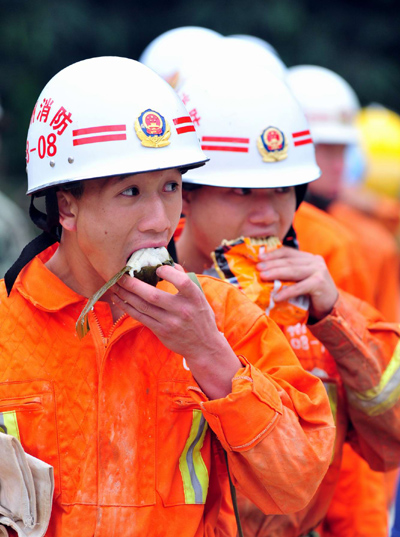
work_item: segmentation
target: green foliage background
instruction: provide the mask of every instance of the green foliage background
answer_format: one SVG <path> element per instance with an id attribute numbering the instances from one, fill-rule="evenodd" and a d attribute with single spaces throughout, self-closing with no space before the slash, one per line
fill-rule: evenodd
<path id="1" fill-rule="evenodd" d="M 168 29 L 190 25 L 208 27 L 226 35 L 242 33 L 257 36 L 271 43 L 277 49 L 286 65 L 309 64 L 323 65 L 339 73 L 353 86 L 363 106 L 375 101 L 400 113 L 400 86 L 400 0 L 279 0 L 144 0 L 140 2 L 123 0 L 0 0 L 0 98 L 5 112 L 0 127 L 2 142 L 0 157 L 0 188 L 22 204 L 26 187 L 24 154 L 26 133 L 32 109 L 40 92 L 49 79 L 62 68 L 78 60 L 99 55 L 120 55 L 137 59 L 150 41 Z"/>

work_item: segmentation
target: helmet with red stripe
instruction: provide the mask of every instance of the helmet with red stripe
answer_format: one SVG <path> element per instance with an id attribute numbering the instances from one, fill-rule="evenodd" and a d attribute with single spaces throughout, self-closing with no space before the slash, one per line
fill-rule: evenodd
<path id="1" fill-rule="evenodd" d="M 185 184 L 196 184 L 223 187 L 248 188 L 273 188 L 306 184 L 318 178 L 320 172 L 315 160 L 314 148 L 308 124 L 300 106 L 285 82 L 268 69 L 249 60 L 247 65 L 240 64 L 235 68 L 213 65 L 206 71 L 187 80 L 179 92 L 194 124 L 203 150 L 210 159 L 206 170 L 199 169 L 188 172 L 184 179 Z"/>
<path id="2" fill-rule="evenodd" d="M 30 214 L 32 221 L 44 232 L 25 247 L 18 259 L 5 275 L 6 286 L 9 293 L 20 270 L 36 255 L 61 238 L 56 190 L 60 188 L 75 187 L 79 181 L 111 176 L 141 173 L 176 168 L 184 171 L 204 164 L 208 159 L 201 150 L 193 125 L 183 104 L 173 89 L 158 75 L 142 64 L 130 59 L 115 57 L 100 57 L 79 62 L 67 67 L 52 78 L 41 93 L 32 113 L 27 139 L 26 152 L 28 183 L 28 192 L 31 196 Z M 42 212 L 34 206 L 34 197 L 45 195 L 46 212 Z"/>
<path id="3" fill-rule="evenodd" d="M 193 127 L 185 130 L 180 129 L 182 118 L 187 117 L 187 111 L 171 87 L 151 70 L 142 64 L 130 59 L 115 57 L 100 57 L 78 62 L 64 69 L 52 78 L 41 93 L 33 111 L 28 134 L 26 152 L 28 183 L 28 194 L 36 193 L 53 186 L 94 178 L 176 168 L 188 169 L 203 164 L 207 159 L 201 150 Z"/>

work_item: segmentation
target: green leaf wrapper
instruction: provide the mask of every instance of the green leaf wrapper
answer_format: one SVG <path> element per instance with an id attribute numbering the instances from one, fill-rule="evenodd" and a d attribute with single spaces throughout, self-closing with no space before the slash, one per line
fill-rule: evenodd
<path id="1" fill-rule="evenodd" d="M 81 313 L 76 323 L 76 331 L 80 340 L 89 332 L 90 328 L 88 317 L 89 312 L 92 310 L 95 303 L 114 285 L 121 279 L 124 274 L 129 273 L 133 268 L 128 264 L 97 291 L 88 301 Z M 153 266 L 144 266 L 138 271 L 133 271 L 133 277 L 155 287 L 160 279 L 156 273 L 157 268 L 163 265 L 169 265 L 173 267 L 174 263 L 171 257 L 163 262 Z"/>

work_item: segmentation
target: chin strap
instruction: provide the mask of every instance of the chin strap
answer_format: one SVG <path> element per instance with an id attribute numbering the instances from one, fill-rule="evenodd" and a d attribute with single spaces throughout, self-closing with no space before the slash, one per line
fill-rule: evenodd
<path id="1" fill-rule="evenodd" d="M 34 239 L 24 247 L 19 257 L 6 273 L 4 277 L 7 293 L 9 295 L 18 276 L 22 269 L 37 255 L 55 243 L 60 241 L 61 235 L 61 227 L 59 223 L 59 218 L 57 197 L 55 189 L 50 189 L 45 193 L 46 213 L 43 213 L 34 206 L 34 201 L 35 195 L 32 195 L 29 211 L 30 217 L 36 226 L 43 230 L 42 234 Z"/>

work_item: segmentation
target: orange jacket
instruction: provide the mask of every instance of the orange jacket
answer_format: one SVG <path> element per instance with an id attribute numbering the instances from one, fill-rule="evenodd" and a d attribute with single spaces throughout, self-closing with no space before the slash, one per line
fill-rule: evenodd
<path id="1" fill-rule="evenodd" d="M 2 282 L 0 296 L 0 405 L 3 416 L 16 416 L 21 442 L 27 452 L 51 464 L 55 471 L 55 495 L 48 536 L 107 536 L 122 532 L 132 537 L 147 535 L 221 537 L 235 534 L 234 519 L 226 500 L 228 492 L 227 473 L 222 454 L 222 447 L 228 452 L 230 470 L 237 487 L 262 509 L 270 513 L 289 512 L 304 507 L 313 495 L 328 466 L 334 438 L 334 430 L 326 394 L 320 381 L 302 369 L 277 326 L 232 286 L 207 277 L 200 277 L 203 290 L 215 313 L 218 329 L 223 332 L 243 364 L 232 382 L 232 393 L 222 399 L 208 400 L 192 376 L 183 357 L 165 348 L 149 329 L 125 315 L 113 325 L 109 304 L 98 301 L 90 315 L 91 332 L 81 341 L 76 337 L 75 322 L 86 300 L 67 287 L 43 265 L 53 252 L 53 246 L 36 258 L 21 272 L 8 299 Z M 173 291 L 167 282 L 161 282 L 165 290 Z"/>
<path id="2" fill-rule="evenodd" d="M 397 466 L 400 459 L 400 429 L 394 425 L 400 420 L 399 384 L 400 376 L 400 359 L 399 328 L 383 321 L 381 315 L 369 305 L 342 292 L 331 314 L 316 324 L 308 327 L 300 324 L 290 327 L 282 327 L 304 367 L 322 379 L 328 392 L 337 428 L 334 455 L 329 469 L 317 493 L 305 509 L 293 515 L 266 517 L 251 505 L 249 501 L 241 498 L 240 506 L 246 536 L 274 537 L 278 536 L 295 537 L 306 534 L 320 522 L 328 510 L 339 476 L 343 445 L 346 440 L 376 470 L 383 471 Z"/>
<path id="3" fill-rule="evenodd" d="M 385 525 L 380 525 L 387 513 L 386 506 L 381 502 L 374 502 L 374 497 L 382 497 L 382 480 L 367 465 L 355 452 L 352 459 L 359 459 L 358 464 L 353 464 L 350 477 L 340 473 L 341 457 L 340 452 L 347 434 L 347 428 L 353 428 L 348 421 L 348 410 L 342 382 L 336 371 L 335 383 L 326 385 L 332 398 L 337 390 L 341 397 L 341 408 L 344 415 L 339 424 L 341 441 L 336 443 L 337 450 L 336 456 L 316 499 L 309 507 L 311 517 L 307 516 L 307 509 L 295 516 L 287 517 L 267 518 L 244 498 L 240 498 L 242 516 L 246 531 L 246 537 L 271 535 L 288 537 L 300 535 L 314 527 L 327 512 L 332 535 L 339 535 L 345 526 L 348 530 L 346 537 L 352 537 L 357 530 L 356 525 L 364 513 L 376 512 L 374 518 L 369 517 L 370 524 L 365 535 L 378 536 L 384 535 Z M 296 214 L 294 223 L 301 250 L 323 256 L 337 286 L 356 294 L 361 298 L 372 300 L 371 282 L 367 279 L 367 272 L 356 238 L 329 215 L 309 204 L 303 202 Z M 308 370 L 322 371 L 330 364 L 329 370 L 337 370 L 333 360 L 324 347 L 306 326 L 298 324 L 284 330 L 289 341 L 304 367 Z M 351 502 L 355 494 L 358 494 L 357 512 L 359 516 L 354 518 L 349 510 L 347 514 L 340 507 L 346 499 L 343 492 L 347 493 L 347 500 Z M 185 223 L 182 218 L 175 236 L 178 240 Z M 349 487 L 340 487 L 335 497 L 335 488 L 339 480 L 339 485 L 346 483 Z M 336 382 L 341 386 L 340 390 L 332 388 Z M 344 465 L 348 468 L 350 461 L 346 460 Z M 380 370 L 384 367 L 386 357 L 383 361 Z M 373 487 L 375 494 L 370 494 Z M 345 450 L 345 457 L 349 450 Z"/>
<path id="4" fill-rule="evenodd" d="M 388 321 L 399 321 L 399 302 L 400 298 L 399 275 L 399 255 L 396 243 L 393 237 L 381 224 L 344 203 L 336 202 L 329 207 L 329 214 L 353 232 L 357 237 L 368 266 L 368 276 L 372 284 L 373 292 L 373 304 L 384 316 Z"/>
<path id="5" fill-rule="evenodd" d="M 353 236 L 341 224 L 345 224 L 348 229 L 352 229 L 352 220 L 339 222 L 332 216 L 304 202 L 296 215 L 296 229 L 302 250 L 323 256 L 336 284 L 359 298 L 379 304 L 388 304 L 389 308 L 381 307 L 383 313 L 393 320 L 396 303 L 395 294 L 390 298 L 385 292 L 381 299 L 376 301 L 376 270 L 373 275 L 365 267 L 365 261 L 375 267 L 381 261 L 369 260 L 365 252 L 374 254 L 374 249 L 369 246 L 362 249 L 362 240 L 356 242 Z M 342 537 L 355 537 L 359 535 L 366 537 L 387 537 L 387 505 L 381 500 L 386 490 L 395 488 L 387 484 L 388 476 L 396 475 L 397 471 L 393 471 L 383 474 L 375 472 L 347 445 L 345 445 L 339 479 L 336 490 L 328 509 L 324 524 L 319 530 L 322 537 L 338 535 Z M 389 273 L 389 286 L 396 287 L 393 277 L 396 270 L 396 257 L 384 255 L 386 259 L 392 259 L 393 270 L 387 263 Z M 301 335 L 291 342 L 297 346 L 301 345 Z M 369 279 L 369 297 L 366 291 L 366 275 Z M 357 236 L 364 237 L 364 231 L 360 229 Z M 393 252 L 391 244 L 384 249 Z M 383 242 L 388 243 L 385 236 Z M 315 349 L 316 342 L 311 346 Z M 374 240 L 374 244 L 381 242 Z"/>
<path id="6" fill-rule="evenodd" d="M 323 378 L 337 419 L 337 434 L 335 455 L 327 475 L 317 494 L 307 508 L 295 515 L 275 517 L 266 517 L 244 498 L 240 497 L 241 514 L 246 536 L 298 536 L 316 526 L 328 510 L 339 476 L 341 461 L 341 453 L 345 440 L 351 439 L 354 445 L 370 463 L 381 470 L 385 468 L 386 449 L 381 445 L 383 458 L 374 453 L 379 427 L 379 416 L 372 419 L 367 414 L 357 411 L 348 404 L 346 394 L 346 383 L 354 384 L 350 374 L 337 367 L 332 356 L 311 332 L 307 326 L 299 324 L 291 327 L 282 328 L 304 367 Z M 391 325 L 378 323 L 380 328 L 377 332 L 374 326 L 376 321 L 380 321 L 380 314 L 352 297 L 341 298 L 337 305 L 338 313 L 333 322 L 329 317 L 317 325 L 321 340 L 329 343 L 329 331 L 335 326 L 334 339 L 336 343 L 332 348 L 332 354 L 344 360 L 345 365 L 357 363 L 364 364 L 363 375 L 358 374 L 360 392 L 364 387 L 379 386 L 380 376 L 387 365 L 397 344 L 399 334 L 397 329 Z M 330 216 L 307 204 L 303 204 L 297 214 L 295 220 L 297 235 L 302 249 L 323 256 L 337 284 L 349 289 L 358 289 L 360 295 L 368 295 L 368 281 L 364 278 L 367 273 L 362 262 L 351 265 L 352 260 L 360 260 L 361 255 L 357 253 L 358 243 L 347 231 Z M 355 487 L 349 492 L 359 494 L 365 482 L 371 490 L 370 474 L 374 474 L 360 458 L 358 464 L 353 466 L 351 477 Z M 396 419 L 400 412 L 399 403 L 385 416 L 386 430 L 395 446 L 396 458 L 400 456 L 399 435 L 392 428 L 391 419 Z M 386 514 L 385 504 L 381 503 L 375 517 L 376 527 L 370 526 L 375 535 L 382 535 L 381 529 L 377 532 L 377 526 Z M 369 508 L 374 496 L 365 495 L 358 512 Z M 335 520 L 334 515 L 331 519 L 333 529 L 343 527 L 344 520 Z M 399 376 L 396 353 L 393 358 L 394 380 Z M 343 353 L 336 349 L 346 344 L 346 351 L 354 347 L 356 352 Z M 379 478 L 375 480 L 377 493 L 382 494 Z M 177 239 L 185 223 L 182 219 L 176 235 Z M 365 344 L 360 346 L 359 337 L 365 337 Z M 388 461 L 391 467 L 396 466 L 396 460 Z M 371 371 L 378 374 L 372 379 Z M 356 285 L 358 276 L 361 286 Z M 362 310 L 363 315 L 359 315 L 358 308 Z M 354 518 L 346 521 L 354 523 Z M 352 432 L 355 423 L 356 432 Z"/>
<path id="7" fill-rule="evenodd" d="M 336 284 L 339 288 L 353 295 L 374 305 L 372 283 L 369 278 L 368 267 L 362 253 L 361 248 L 355 235 L 349 231 L 332 217 L 309 203 L 303 202 L 295 214 L 294 225 L 301 250 L 323 257 Z"/>

